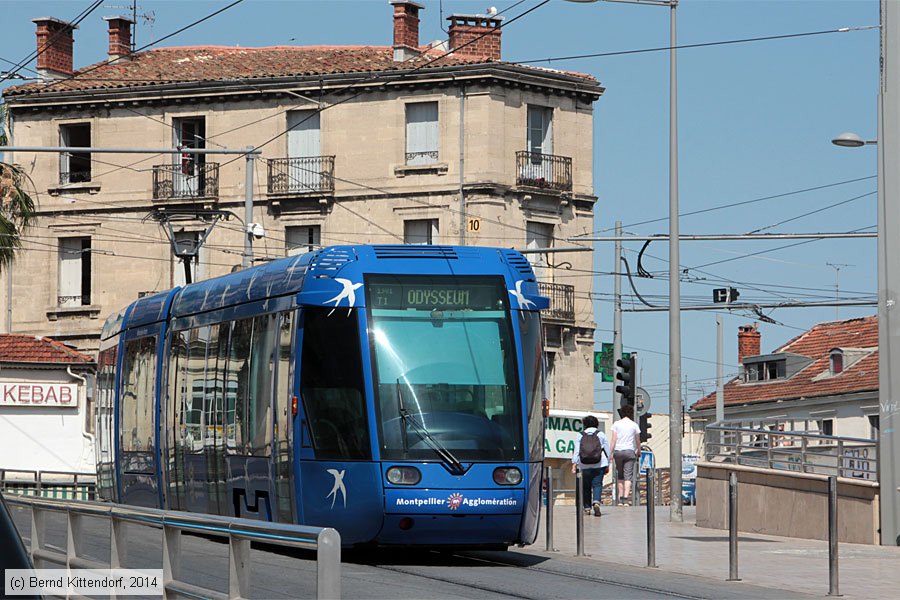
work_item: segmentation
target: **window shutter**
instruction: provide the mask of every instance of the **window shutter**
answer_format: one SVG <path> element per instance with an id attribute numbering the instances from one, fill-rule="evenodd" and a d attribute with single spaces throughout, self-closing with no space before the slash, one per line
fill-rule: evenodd
<path id="1" fill-rule="evenodd" d="M 421 165 L 436 162 L 438 155 L 438 102 L 425 102 L 423 103 L 411 103 L 406 105 L 406 120 L 407 158 L 406 163 L 410 165 Z"/>

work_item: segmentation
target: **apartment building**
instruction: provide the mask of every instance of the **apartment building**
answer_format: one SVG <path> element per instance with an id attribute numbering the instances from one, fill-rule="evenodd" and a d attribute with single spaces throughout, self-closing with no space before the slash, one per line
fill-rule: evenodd
<path id="1" fill-rule="evenodd" d="M 385 14 L 385 38 L 393 28 L 392 46 L 240 47 L 165 47 L 131 53 L 132 21 L 126 17 L 108 17 L 109 60 L 75 70 L 73 54 L 74 27 L 55 18 L 35 18 L 42 81 L 5 89 L 10 143 L 18 146 L 165 149 L 169 152 L 101 153 L 88 150 L 63 154 L 20 151 L 9 157 L 33 178 L 39 202 L 39 217 L 9 275 L 4 269 L 0 304 L 12 332 L 52 336 L 88 353 L 97 350 L 102 320 L 140 295 L 226 273 L 241 266 L 337 243 L 495 245 L 530 250 L 571 247 L 565 238 L 594 229 L 592 158 L 593 104 L 605 91 L 593 76 L 504 62 L 501 55 L 502 17 L 487 15 L 450 15 L 448 41 L 427 45 L 419 44 L 420 4 L 409 0 L 392 0 Z M 593 324 L 591 251 L 529 254 L 551 307 L 544 315 L 551 401 L 556 406 L 587 411 L 593 405 Z M 250 176 L 246 156 L 211 151 L 257 147 Z"/>

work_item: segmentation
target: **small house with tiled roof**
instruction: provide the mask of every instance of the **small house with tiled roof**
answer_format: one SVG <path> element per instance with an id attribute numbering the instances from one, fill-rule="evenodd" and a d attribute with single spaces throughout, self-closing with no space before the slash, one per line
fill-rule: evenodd
<path id="1" fill-rule="evenodd" d="M 21 165 L 34 182 L 40 199 L 37 218 L 13 267 L 13 318 L 18 331 L 55 337 L 89 353 L 97 351 L 102 320 L 141 295 L 222 274 L 251 264 L 328 245 L 355 243 L 463 244 L 530 249 L 541 292 L 552 301 L 543 318 L 551 406 L 584 411 L 593 407 L 594 324 L 591 277 L 560 276 L 557 264 L 585 273 L 592 268 L 590 253 L 572 253 L 557 261 L 542 251 L 593 228 L 593 108 L 605 91 L 594 75 L 504 61 L 501 38 L 517 34 L 514 21 L 495 14 L 448 16 L 447 38 L 429 44 L 420 41 L 420 23 L 440 32 L 440 17 L 413 0 L 384 0 L 384 45 L 234 47 L 222 45 L 132 48 L 132 19 L 122 16 L 107 17 L 108 59 L 82 67 L 75 66 L 76 26 L 52 17 L 35 17 L 39 80 L 3 90 L 12 142 L 18 146 L 86 148 L 59 154 L 19 151 L 5 157 Z M 260 150 L 257 156 L 215 153 L 249 147 Z M 130 154 L 91 152 L 91 148 L 131 148 Z"/>
<path id="2" fill-rule="evenodd" d="M 93 358 L 51 338 L 17 334 L 0 334 L 0 476 L 8 480 L 33 479 L 34 475 L 26 472 L 95 474 L 92 384 L 96 365 Z M 44 480 L 71 479 L 67 476 L 48 475 Z"/>
<path id="3" fill-rule="evenodd" d="M 820 323 L 770 353 L 762 354 L 760 334 L 755 325 L 740 326 L 738 334 L 738 348 L 741 373 L 724 386 L 725 420 L 754 423 L 767 419 L 790 422 L 792 429 L 845 437 L 876 438 L 878 429 L 878 338 L 877 315 L 861 318 Z M 715 420 L 716 393 L 712 393 L 695 402 L 690 409 L 692 422 L 701 424 Z"/>

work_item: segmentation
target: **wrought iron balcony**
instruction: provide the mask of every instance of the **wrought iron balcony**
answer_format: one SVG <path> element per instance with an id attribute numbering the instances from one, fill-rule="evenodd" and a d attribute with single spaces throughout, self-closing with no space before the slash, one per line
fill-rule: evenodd
<path id="1" fill-rule="evenodd" d="M 572 190 L 572 159 L 568 157 L 525 151 L 516 151 L 516 186 L 532 187 L 560 192 L 567 192 Z"/>
<path id="2" fill-rule="evenodd" d="M 334 190 L 334 156 L 314 156 L 310 157 L 300 157 L 268 159 L 268 194 L 332 194 Z"/>
<path id="3" fill-rule="evenodd" d="M 549 308 L 544 311 L 545 318 L 570 322 L 575 321 L 574 298 L 574 286 L 570 285 L 544 282 L 538 282 L 538 290 L 541 295 L 550 299 L 550 303 Z"/>
<path id="4" fill-rule="evenodd" d="M 160 200 L 200 198 L 217 198 L 219 191 L 219 163 L 200 163 L 192 161 L 185 161 L 181 164 L 167 165 L 153 165 L 153 200 Z"/>
<path id="5" fill-rule="evenodd" d="M 63 185 L 75 183 L 85 183 L 91 181 L 91 170 L 80 170 L 78 171 L 60 171 L 59 181 L 60 185 Z"/>
<path id="6" fill-rule="evenodd" d="M 58 307 L 66 307 L 90 305 L 90 295 L 60 295 L 58 298 Z"/>

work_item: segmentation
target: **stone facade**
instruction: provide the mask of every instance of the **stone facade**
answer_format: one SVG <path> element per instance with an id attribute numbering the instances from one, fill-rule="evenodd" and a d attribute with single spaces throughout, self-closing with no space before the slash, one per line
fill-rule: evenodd
<path id="1" fill-rule="evenodd" d="M 552 232 L 552 239 L 539 246 L 571 247 L 565 238 L 593 230 L 594 208 L 592 161 L 593 103 L 604 91 L 595 80 L 555 71 L 504 64 L 465 64 L 418 72 L 393 84 L 374 79 L 343 93 L 352 75 L 257 78 L 250 83 L 197 81 L 195 85 L 152 84 L 46 92 L 39 86 L 6 94 L 11 142 L 18 146 L 58 146 L 65 126 L 89 125 L 90 145 L 95 148 L 173 148 L 178 126 L 186 117 L 201 120 L 206 149 L 260 147 L 255 164 L 252 222 L 262 225 L 266 236 L 252 241 L 254 261 L 285 256 L 287 227 L 318 226 L 318 245 L 403 243 L 407 220 L 437 220 L 435 243 L 526 248 L 529 227 Z M 206 155 L 205 166 L 219 165 L 214 181 L 210 171 L 204 191 L 181 197 L 171 189 L 171 179 L 183 165 L 178 154 L 91 154 L 89 175 L 81 181 L 61 179 L 62 161 L 58 154 L 20 152 L 10 157 L 32 177 L 39 195 L 39 217 L 12 269 L 12 332 L 53 336 L 89 353 L 97 350 L 103 319 L 143 293 L 167 289 L 179 283 L 183 269 L 158 221 L 147 216 L 158 209 L 194 213 L 172 223 L 175 231 L 204 232 L 203 210 L 229 211 L 235 217 L 215 224 L 201 251 L 197 277 L 219 276 L 241 266 L 245 237 L 243 224 L 246 187 L 245 157 L 238 155 Z M 592 252 L 529 255 L 546 263 L 539 275 L 554 299 L 545 319 L 553 406 L 589 411 L 593 402 L 593 358 Z M 289 156 L 289 111 L 319 109 L 319 144 L 322 160 L 303 172 L 322 171 L 326 177 L 298 187 L 280 187 L 278 160 Z M 544 107 L 552 119 L 552 156 L 569 166 L 557 188 L 524 176 L 529 105 Z M 437 159 L 425 165 L 407 165 L 407 104 L 414 102 L 437 102 Z M 91 259 L 81 263 L 90 295 L 74 301 L 60 289 L 63 254 L 72 257 L 72 237 L 89 240 L 79 249 Z M 184 48 L 184 61 L 215 61 L 219 48 Z M 464 176 L 460 178 L 460 136 L 464 138 Z M 5 314 L 10 298 L 3 292 L 0 308 Z M 1 286 L 6 291 L 9 275 L 4 268 Z M 460 186 L 466 199 L 461 212 Z"/>

